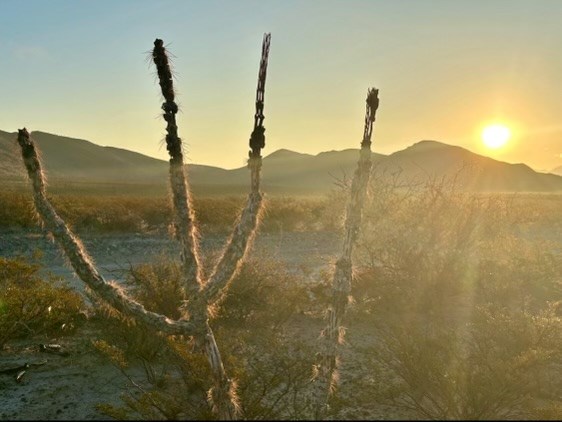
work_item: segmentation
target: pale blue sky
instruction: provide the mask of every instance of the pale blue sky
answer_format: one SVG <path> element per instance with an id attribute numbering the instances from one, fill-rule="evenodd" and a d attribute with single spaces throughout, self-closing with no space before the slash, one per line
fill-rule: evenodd
<path id="1" fill-rule="evenodd" d="M 435 139 L 509 162 L 524 162 L 540 170 L 562 165 L 562 24 L 562 0 L 434 1 L 409 0 L 365 1 L 186 1 L 136 1 L 0 0 L 0 130 L 14 131 L 22 127 L 74 137 L 166 158 L 163 145 L 164 123 L 158 116 L 161 101 L 153 70 L 146 58 L 155 38 L 162 38 L 173 54 L 180 103 L 179 132 L 185 143 L 189 162 L 232 168 L 242 166 L 247 155 L 247 142 L 251 130 L 258 65 L 263 32 L 272 32 L 265 107 L 266 155 L 282 147 L 308 153 L 358 147 L 361 138 L 366 91 L 371 85 L 380 89 L 381 102 L 374 134 L 374 151 L 388 154 L 423 139 Z M 478 133 L 484 124 L 500 120 L 511 126 L 515 136 L 507 149 L 490 152 L 482 148 Z"/>

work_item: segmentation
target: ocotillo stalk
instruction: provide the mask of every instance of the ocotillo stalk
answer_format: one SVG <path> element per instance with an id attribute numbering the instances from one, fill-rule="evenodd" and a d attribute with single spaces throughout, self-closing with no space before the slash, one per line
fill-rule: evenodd
<path id="1" fill-rule="evenodd" d="M 170 156 L 170 167 L 169 171 L 174 213 L 174 224 L 177 237 L 181 245 L 182 262 L 185 287 L 190 301 L 196 300 L 202 283 L 201 278 L 197 242 L 197 236 L 190 193 L 185 175 L 182 148 L 182 142 L 178 135 L 178 129 L 176 121 L 176 116 L 178 109 L 175 99 L 172 74 L 165 48 L 161 39 L 156 39 L 154 43 L 153 60 L 156 66 L 162 94 L 165 100 L 162 105 L 163 117 L 167 123 L 166 145 Z"/>
<path id="2" fill-rule="evenodd" d="M 329 397 L 335 390 L 338 378 L 338 346 L 344 342 L 344 331 L 342 323 L 351 294 L 352 270 L 352 252 L 359 232 L 363 205 L 370 176 L 371 162 L 371 142 L 372 128 L 379 102 L 377 89 L 369 89 L 367 94 L 364 133 L 361 145 L 359 161 L 352 180 L 350 197 L 346 211 L 342 252 L 336 263 L 332 283 L 332 302 L 327 314 L 328 323 L 321 335 L 322 347 L 320 355 L 321 360 L 314 368 L 314 397 L 316 408 L 316 418 L 320 419 L 327 409 Z"/>
<path id="3" fill-rule="evenodd" d="M 223 254 L 204 289 L 205 297 L 209 304 L 214 303 L 219 297 L 221 292 L 236 273 L 254 237 L 262 207 L 263 197 L 260 191 L 260 172 L 262 163 L 261 150 L 265 145 L 265 129 L 263 125 L 264 118 L 263 109 L 264 111 L 265 88 L 271 34 L 264 34 L 256 94 L 254 125 L 249 142 L 250 147 L 248 165 L 251 172 L 251 190 L 245 207 L 231 236 Z"/>
<path id="4" fill-rule="evenodd" d="M 127 296 L 117 285 L 108 282 L 101 276 L 91 260 L 84 246 L 58 215 L 47 198 L 45 178 L 35 145 L 26 129 L 19 130 L 17 141 L 21 148 L 23 161 L 33 188 L 34 205 L 46 230 L 50 232 L 66 254 L 72 267 L 81 280 L 102 299 L 122 313 L 155 330 L 171 335 L 193 335 L 195 328 L 193 323 L 186 321 L 174 321 L 162 315 L 148 311 L 141 305 Z"/>

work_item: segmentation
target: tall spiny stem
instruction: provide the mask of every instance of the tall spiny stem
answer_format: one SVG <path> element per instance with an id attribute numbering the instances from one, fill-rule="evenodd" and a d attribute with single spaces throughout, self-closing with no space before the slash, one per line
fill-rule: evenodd
<path id="1" fill-rule="evenodd" d="M 234 385 L 226 374 L 213 332 L 208 322 L 208 307 L 200 290 L 203 285 L 200 269 L 198 254 L 199 254 L 190 195 L 184 169 L 181 141 L 177 133 L 176 115 L 178 108 L 176 103 L 171 71 L 167 54 L 161 39 L 156 39 L 154 43 L 153 59 L 157 69 L 161 90 L 165 100 L 162 106 L 164 112 L 163 116 L 167 124 L 166 144 L 170 157 L 170 181 L 173 198 L 173 206 L 177 236 L 182 246 L 181 257 L 185 284 L 188 297 L 187 307 L 190 319 L 194 323 L 196 332 L 194 337 L 197 344 L 206 355 L 213 374 L 214 386 L 209 392 L 208 397 L 213 409 L 221 419 L 231 420 L 236 417 L 238 410 Z"/>
<path id="2" fill-rule="evenodd" d="M 102 299 L 115 308 L 151 329 L 171 335 L 193 336 L 206 355 L 213 375 L 214 387 L 209 390 L 208 399 L 219 419 L 230 420 L 240 415 L 236 394 L 236 383 L 227 377 L 215 338 L 209 323 L 208 305 L 214 304 L 225 290 L 238 269 L 255 234 L 262 205 L 262 196 L 259 190 L 261 162 L 261 150 L 265 144 L 263 121 L 264 94 L 270 38 L 270 34 L 264 34 L 256 98 L 256 113 L 254 117 L 254 128 L 250 140 L 250 156 L 248 164 L 251 171 L 251 190 L 247 203 L 209 282 L 204 283 L 201 277 L 196 230 L 188 185 L 184 171 L 181 141 L 178 135 L 176 120 L 177 107 L 169 62 L 162 40 L 158 39 L 154 42 L 153 59 L 156 65 L 161 89 L 165 101 L 162 107 L 167 125 L 166 143 L 170 158 L 170 181 L 173 198 L 174 220 L 177 237 L 181 244 L 181 255 L 184 283 L 189 300 L 187 306 L 189 320 L 173 321 L 164 316 L 145 310 L 143 306 L 131 299 L 116 285 L 105 281 L 93 264 L 82 244 L 57 214 L 46 197 L 45 180 L 35 147 L 26 129 L 19 130 L 18 141 L 22 150 L 23 160 L 33 187 L 35 206 L 46 228 L 50 231 L 61 246 L 79 277 Z"/>
<path id="3" fill-rule="evenodd" d="M 255 235 L 259 219 L 259 215 L 263 205 L 263 196 L 260 191 L 260 173 L 262 162 L 261 149 L 265 147 L 265 129 L 263 125 L 264 116 L 263 112 L 265 95 L 265 87 L 271 34 L 264 34 L 256 94 L 254 125 L 249 142 L 250 147 L 248 164 L 251 174 L 251 190 L 245 207 L 231 235 L 223 254 L 204 289 L 205 297 L 209 304 L 216 302 L 220 297 L 220 293 L 226 289 L 229 281 L 234 277 Z"/>
<path id="4" fill-rule="evenodd" d="M 192 335 L 195 331 L 194 323 L 186 321 L 173 321 L 162 315 L 148 311 L 141 305 L 127 296 L 117 285 L 107 282 L 97 270 L 82 243 L 68 227 L 55 211 L 46 196 L 45 179 L 35 145 L 25 128 L 18 131 L 18 142 L 21 148 L 23 161 L 33 188 L 34 205 L 46 230 L 50 232 L 63 250 L 75 272 L 84 283 L 102 299 L 119 311 L 154 330 L 163 332 L 170 335 Z"/>
<path id="5" fill-rule="evenodd" d="M 260 180 L 261 158 L 260 151 L 265 145 L 265 140 L 263 123 L 264 117 L 263 112 L 266 74 L 268 59 L 270 39 L 270 34 L 264 34 L 256 98 L 256 112 L 254 122 L 254 127 L 250 140 L 251 149 L 248 165 L 251 172 L 251 190 L 245 207 L 231 235 L 222 255 L 204 289 L 203 295 L 207 304 L 211 305 L 217 302 L 228 288 L 228 284 L 232 279 L 238 270 L 254 237 L 259 220 L 259 216 L 262 206 L 262 195 L 259 190 Z M 216 387 L 209 393 L 213 403 L 223 403 L 222 407 L 227 410 L 238 411 L 235 383 L 227 379 L 216 381 Z M 218 349 L 213 337 L 207 336 L 206 348 L 208 356 L 218 356 Z M 226 408 L 226 402 L 232 403 L 234 407 Z M 236 412 L 225 416 L 236 416 Z M 225 415 L 224 409 L 219 415 Z M 220 375 L 216 370 L 215 377 Z M 222 376 L 226 377 L 223 370 Z"/>
<path id="6" fill-rule="evenodd" d="M 270 39 L 270 34 L 264 34 L 256 98 L 256 113 L 254 117 L 254 127 L 250 140 L 249 167 L 251 171 L 251 190 L 247 203 L 218 263 L 208 283 L 202 282 L 198 268 L 195 272 L 187 270 L 190 265 L 198 266 L 198 252 L 189 196 L 188 187 L 183 170 L 183 158 L 181 154 L 181 142 L 177 134 L 175 115 L 177 111 L 167 55 L 161 40 L 155 40 L 153 56 L 158 72 L 162 93 L 166 101 L 162 107 L 167 125 L 167 144 L 170 155 L 170 176 L 174 200 L 174 210 L 176 214 L 176 226 L 180 232 L 179 236 L 183 246 L 182 260 L 186 273 L 187 291 L 190 295 L 188 306 L 190 317 L 197 329 L 195 337 L 198 344 L 203 347 L 213 373 L 214 386 L 209 392 L 208 396 L 213 408 L 222 419 L 234 419 L 239 411 L 237 402 L 235 384 L 226 374 L 213 332 L 208 323 L 208 305 L 212 305 L 220 298 L 220 294 L 226 290 L 229 282 L 234 276 L 243 260 L 255 233 L 262 204 L 262 196 L 259 190 L 261 159 L 260 151 L 265 145 L 265 140 L 263 123 L 264 117 L 263 112 L 266 74 Z M 187 230 L 183 230 L 182 221 L 187 221 Z M 188 277 L 195 275 L 196 284 Z"/>
<path id="7" fill-rule="evenodd" d="M 346 211 L 344 231 L 344 240 L 341 254 L 336 263 L 332 281 L 332 301 L 327 313 L 328 323 L 321 334 L 321 361 L 314 367 L 314 394 L 316 418 L 320 419 L 326 412 L 329 398 L 335 390 L 338 378 L 339 355 L 338 346 L 344 342 L 344 331 L 342 324 L 351 293 L 352 271 L 352 251 L 359 233 L 364 200 L 370 175 L 371 163 L 371 141 L 372 129 L 379 102 L 377 89 L 369 89 L 367 94 L 364 133 L 361 145 L 359 161 L 353 177 L 350 196 Z"/>
<path id="8" fill-rule="evenodd" d="M 174 213 L 174 224 L 177 237 L 181 245 L 182 262 L 185 287 L 190 301 L 195 301 L 202 283 L 201 279 L 196 227 L 194 221 L 193 208 L 188 185 L 185 175 L 182 148 L 182 142 L 178 135 L 178 129 L 176 121 L 176 116 L 178 109 L 175 99 L 172 74 L 166 50 L 161 39 L 154 40 L 153 59 L 157 70 L 161 91 L 165 101 L 162 105 L 163 117 L 167 123 L 166 145 L 170 156 L 170 167 L 169 171 Z"/>

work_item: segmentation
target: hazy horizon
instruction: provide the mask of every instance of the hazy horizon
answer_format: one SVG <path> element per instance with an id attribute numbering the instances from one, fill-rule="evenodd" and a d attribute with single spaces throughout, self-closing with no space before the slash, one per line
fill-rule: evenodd
<path id="1" fill-rule="evenodd" d="M 144 155 L 145 156 L 167 162 L 170 157 L 160 157 L 147 154 L 143 152 L 118 146 L 106 145 L 98 144 L 90 140 L 82 138 L 47 132 L 38 129 L 31 131 L 31 136 L 35 132 L 47 133 L 54 136 L 67 138 L 90 142 L 100 147 L 116 148 Z M 326 150 L 315 152 L 303 152 L 295 149 L 285 148 L 281 147 L 273 151 L 269 151 L 263 154 L 263 158 L 282 150 L 286 150 L 298 154 L 313 156 L 329 152 L 339 152 L 352 149 L 359 151 L 359 146 L 350 146 L 345 148 Z M 428 139 L 423 139 L 412 142 L 411 144 L 399 149 L 385 153 L 377 151 L 376 148 L 372 148 L 372 153 L 388 156 L 392 154 L 412 147 L 420 142 L 435 142 L 450 146 L 459 146 L 446 143 L 438 140 Z M 231 167 L 224 167 L 214 164 L 193 161 L 187 153 L 184 158 L 187 165 L 191 164 L 215 167 L 227 170 L 237 169 L 246 166 L 246 163 Z M 462 147 L 470 152 L 502 162 L 513 164 L 525 164 L 535 171 L 548 173 L 551 169 L 537 169 L 524 162 L 515 162 L 511 163 L 491 156 L 484 153 L 479 153 L 474 151 L 469 148 Z M 1 127 L 0 131 L 17 134 L 17 132 L 4 131 Z"/>
<path id="2" fill-rule="evenodd" d="M 159 116 L 160 97 L 153 69 L 146 59 L 155 38 L 162 38 L 174 55 L 175 83 L 180 104 L 179 133 L 185 143 L 188 162 L 232 169 L 244 165 L 251 128 L 262 33 L 272 32 L 270 59 L 265 97 L 266 156 L 281 148 L 309 154 L 358 147 L 361 139 L 366 91 L 371 85 L 380 89 L 381 104 L 373 134 L 373 151 L 388 155 L 425 139 L 461 146 L 473 152 L 510 163 L 524 163 L 539 171 L 549 171 L 562 164 L 562 128 L 558 115 L 562 102 L 556 87 L 562 68 L 562 1 L 480 1 L 394 1 L 324 1 L 164 2 L 130 1 L 110 2 L 30 1 L 23 3 L 5 0 L 0 5 L 7 22 L 0 26 L 4 64 L 0 86 L 4 98 L 0 106 L 0 128 L 11 133 L 22 127 L 91 141 L 98 144 L 131 150 L 165 160 L 164 123 Z M 506 147 L 496 150 L 486 149 L 479 138 L 482 126 L 499 120 L 511 128 L 514 135 Z"/>

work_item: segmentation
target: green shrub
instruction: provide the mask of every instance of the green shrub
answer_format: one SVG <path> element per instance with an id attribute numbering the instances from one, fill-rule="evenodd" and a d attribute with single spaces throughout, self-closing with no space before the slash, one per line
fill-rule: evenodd
<path id="1" fill-rule="evenodd" d="M 84 305 L 80 296 L 62 283 L 60 279 L 50 277 L 43 279 L 38 273 L 40 269 L 38 265 L 31 264 L 21 259 L 10 259 L 0 258 L 0 347 L 13 339 L 42 334 L 49 335 L 62 335 L 72 332 L 82 320 L 80 312 Z"/>
<path id="2" fill-rule="evenodd" d="M 0 192 L 0 220 L 0 227 L 5 228 L 28 228 L 35 227 L 37 223 L 31 197 L 27 194 L 7 191 L 8 192 Z"/>

